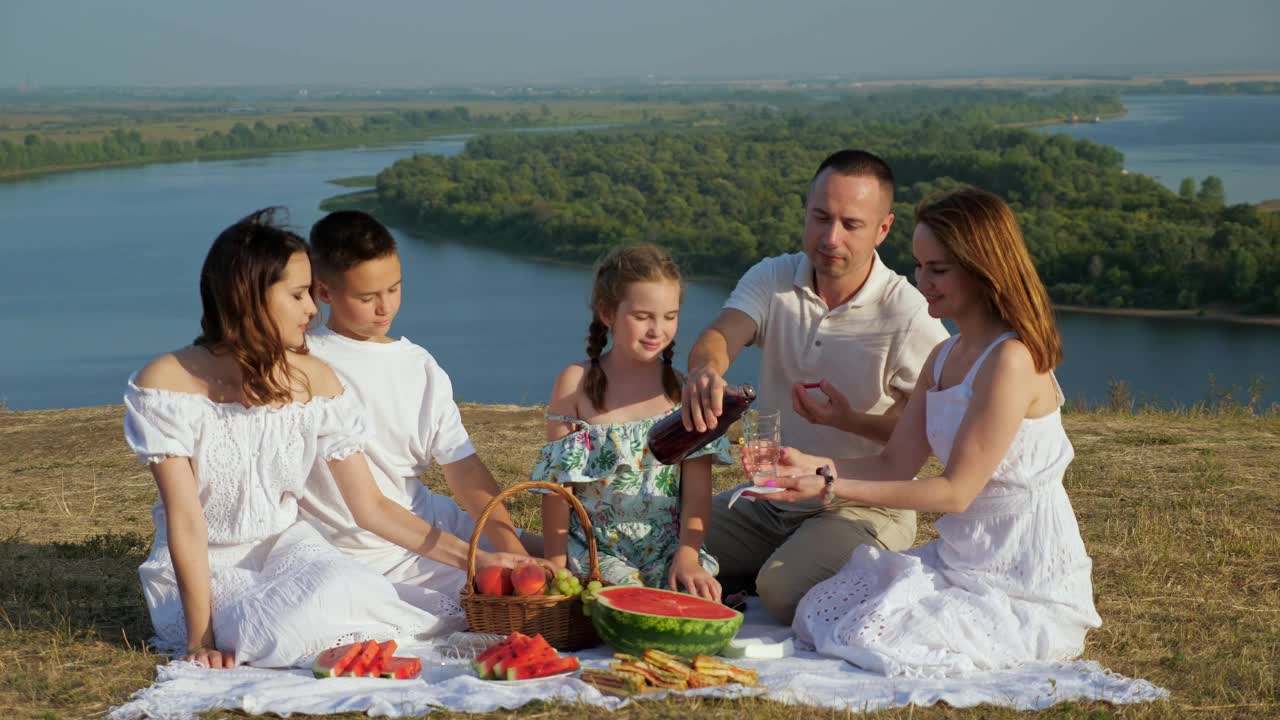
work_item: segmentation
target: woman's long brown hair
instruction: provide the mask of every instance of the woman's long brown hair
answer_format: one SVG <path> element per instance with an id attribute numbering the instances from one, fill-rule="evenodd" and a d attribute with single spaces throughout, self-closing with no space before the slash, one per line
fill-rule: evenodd
<path id="1" fill-rule="evenodd" d="M 253 213 L 224 230 L 215 240 L 205 259 L 200 276 L 200 292 L 202 304 L 201 333 L 193 342 L 215 354 L 231 356 L 240 369 L 243 398 L 251 405 L 286 403 L 293 399 L 291 381 L 297 381 L 310 392 L 305 376 L 289 365 L 286 347 L 269 313 L 267 297 L 268 289 L 280 280 L 290 258 L 297 253 L 307 254 L 308 246 L 302 238 L 277 224 L 278 208 L 268 208 Z M 293 351 L 306 353 L 305 346 Z"/>
<path id="2" fill-rule="evenodd" d="M 1062 345 L 1047 292 L 1035 268 L 1012 210 L 998 195 L 977 188 L 968 187 L 925 198 L 915 211 L 916 222 L 925 224 L 961 267 L 978 279 L 985 291 L 991 308 L 1014 332 L 1031 353 L 1037 372 L 1044 373 L 1056 367 L 1062 360 Z"/>
<path id="3" fill-rule="evenodd" d="M 637 282 L 681 282 L 681 276 L 678 265 L 665 251 L 651 244 L 642 244 L 621 247 L 611 252 L 597 264 L 591 298 L 592 320 L 589 326 L 586 350 L 590 363 L 584 382 L 585 392 L 596 410 L 604 411 L 608 379 L 599 361 L 601 355 L 608 342 L 609 331 L 602 319 L 603 315 L 614 313 L 622 300 L 628 285 Z M 668 398 L 677 403 L 681 400 L 682 383 L 672 364 L 674 349 L 674 340 L 663 351 L 661 356 L 663 364 L 662 377 L 664 391 Z"/>

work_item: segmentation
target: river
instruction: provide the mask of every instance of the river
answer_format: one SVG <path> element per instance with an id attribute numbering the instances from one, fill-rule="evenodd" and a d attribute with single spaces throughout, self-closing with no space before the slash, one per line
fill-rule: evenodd
<path id="1" fill-rule="evenodd" d="M 12 409 L 56 408 L 119 403 L 127 375 L 153 356 L 189 343 L 199 330 L 198 271 L 209 244 L 221 229 L 259 206 L 284 205 L 301 234 L 319 217 L 318 202 L 345 189 L 327 183 L 327 179 L 372 174 L 412 152 L 457 153 L 464 146 L 460 138 L 446 138 L 402 146 L 291 153 L 248 159 L 91 170 L 49 175 L 0 184 L 0 401 Z M 427 347 L 451 375 L 459 400 L 492 403 L 534 404 L 545 402 L 557 370 L 583 356 L 590 277 L 587 269 L 531 261 L 435 237 L 411 238 L 399 233 L 405 277 L 404 303 L 395 329 Z M 1103 401 L 1111 378 L 1125 379 L 1138 399 L 1187 405 L 1209 397 L 1211 374 L 1219 387 L 1245 387 L 1257 375 L 1275 376 L 1280 349 L 1280 328 L 1179 320 L 1065 314 L 1060 318 L 1067 356 L 1058 374 L 1069 399 Z M 697 333 L 716 315 L 730 288 L 725 283 L 689 282 L 676 347 L 680 364 Z M 749 348 L 728 375 L 733 382 L 755 381 L 759 354 Z M 1280 401 L 1272 386 L 1264 393 L 1265 402 Z"/>

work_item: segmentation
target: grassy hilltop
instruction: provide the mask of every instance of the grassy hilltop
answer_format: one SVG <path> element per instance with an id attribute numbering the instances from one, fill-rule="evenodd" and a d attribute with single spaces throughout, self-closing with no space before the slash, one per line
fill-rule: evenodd
<path id="1" fill-rule="evenodd" d="M 1072 411 L 1064 419 L 1078 454 L 1066 479 L 1095 568 L 1095 589 L 1104 627 L 1090 634 L 1085 655 L 1120 673 L 1145 678 L 1172 690 L 1170 702 L 1142 706 L 1064 705 L 1033 714 L 991 709 L 907 708 L 876 714 L 884 718 L 1273 718 L 1280 715 L 1280 476 L 1280 415 L 1254 416 L 1228 410 L 1208 413 Z M 151 629 L 135 572 L 151 541 L 149 509 L 156 496 L 155 484 L 123 444 L 120 405 L 68 410 L 0 412 L 0 717 L 95 718 L 153 680 L 158 658 L 144 648 Z M 542 439 L 542 408 L 466 405 L 461 411 L 480 452 L 503 486 L 527 477 Z M 845 713 L 799 709 L 756 700 L 690 700 L 636 703 L 615 715 L 620 718 L 730 718 L 844 717 Z M 500 717 L 584 717 L 585 708 L 536 705 Z M 538 526 L 537 499 L 524 496 L 511 507 L 518 523 Z M 731 469 L 721 469 L 716 479 L 722 487 L 736 482 Z M 931 517 L 921 521 L 920 542 L 932 538 Z M 424 479 L 433 488 L 444 487 L 437 472 Z M 463 717 L 448 713 L 431 713 L 432 718 Z"/>

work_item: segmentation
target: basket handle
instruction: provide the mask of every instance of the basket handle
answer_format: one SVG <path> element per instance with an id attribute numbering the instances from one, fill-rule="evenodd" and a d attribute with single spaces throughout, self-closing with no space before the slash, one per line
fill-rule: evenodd
<path id="1" fill-rule="evenodd" d="M 588 582 L 601 580 L 595 539 L 591 523 L 584 508 L 573 493 L 556 483 L 537 481 L 525 481 L 514 485 L 504 490 L 490 500 L 478 518 L 469 543 L 466 584 L 462 591 L 462 595 L 470 595 L 474 593 L 475 562 L 482 531 L 492 513 L 506 498 L 529 489 L 541 489 L 559 494 L 566 499 L 579 518 L 587 539 L 590 569 Z"/>

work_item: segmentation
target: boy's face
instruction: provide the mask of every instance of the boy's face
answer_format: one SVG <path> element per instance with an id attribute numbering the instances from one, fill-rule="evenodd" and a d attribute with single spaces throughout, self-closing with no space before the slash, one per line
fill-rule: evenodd
<path id="1" fill-rule="evenodd" d="M 317 293 L 319 299 L 330 306 L 328 327 L 335 332 L 350 338 L 363 341 L 390 342 L 387 335 L 400 306 L 401 298 L 401 266 L 397 253 L 363 262 L 343 272 L 336 278 L 318 278 Z"/>

